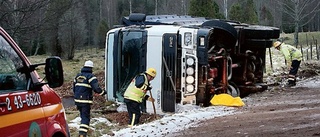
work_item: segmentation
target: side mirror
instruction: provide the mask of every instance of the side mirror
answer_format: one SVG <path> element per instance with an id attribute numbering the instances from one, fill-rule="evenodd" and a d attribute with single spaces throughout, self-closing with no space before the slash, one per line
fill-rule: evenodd
<path id="1" fill-rule="evenodd" d="M 48 83 L 49 87 L 53 88 L 58 87 L 60 87 L 63 83 L 64 79 L 63 76 L 63 72 L 62 63 L 60 58 L 56 56 L 54 56 L 46 59 L 45 68 L 45 73 L 46 79 Z"/>

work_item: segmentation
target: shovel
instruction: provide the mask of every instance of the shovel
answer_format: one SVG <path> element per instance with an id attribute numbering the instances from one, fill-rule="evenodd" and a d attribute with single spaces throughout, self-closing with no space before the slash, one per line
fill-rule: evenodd
<path id="1" fill-rule="evenodd" d="M 152 101 L 152 102 L 154 113 L 155 120 L 157 118 L 156 113 L 156 111 L 154 101 Z M 154 99 L 152 96 L 151 90 L 149 90 L 150 96 L 150 97 Z"/>

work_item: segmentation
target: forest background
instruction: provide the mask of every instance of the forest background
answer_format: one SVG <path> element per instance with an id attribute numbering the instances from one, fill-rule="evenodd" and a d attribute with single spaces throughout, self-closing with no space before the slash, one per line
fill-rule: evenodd
<path id="1" fill-rule="evenodd" d="M 40 55 L 52 55 L 61 57 L 62 59 L 73 60 L 77 49 L 85 50 L 94 48 L 98 50 L 105 48 L 105 42 L 107 30 L 120 23 L 122 17 L 127 16 L 131 13 L 144 13 L 148 15 L 156 15 L 169 14 L 199 16 L 204 17 L 221 19 L 238 21 L 243 23 L 272 26 L 279 27 L 283 33 L 294 33 L 294 41 L 292 44 L 300 45 L 298 32 L 306 32 L 319 31 L 320 27 L 319 0 L 0 0 L 0 26 L 8 32 L 18 44 L 27 56 Z"/>

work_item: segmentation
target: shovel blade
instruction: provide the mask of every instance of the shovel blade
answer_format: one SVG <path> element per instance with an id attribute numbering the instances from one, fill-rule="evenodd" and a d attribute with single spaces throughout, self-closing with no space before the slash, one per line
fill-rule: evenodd
<path id="1" fill-rule="evenodd" d="M 227 94 L 217 94 L 219 95 L 214 95 L 214 96 L 210 101 L 211 104 L 217 106 L 224 106 L 237 107 L 241 107 L 245 105 L 243 101 L 242 101 L 240 97 L 232 97 L 231 95 Z"/>

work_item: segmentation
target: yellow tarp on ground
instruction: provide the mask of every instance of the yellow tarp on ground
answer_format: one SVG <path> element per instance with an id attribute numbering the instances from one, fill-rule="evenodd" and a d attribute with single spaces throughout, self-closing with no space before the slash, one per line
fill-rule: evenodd
<path id="1" fill-rule="evenodd" d="M 242 101 L 240 97 L 232 97 L 231 95 L 227 94 L 219 94 L 217 95 L 213 95 L 215 96 L 211 99 L 210 103 L 213 105 L 220 106 L 226 106 L 237 107 L 241 107 L 245 105 L 243 101 Z"/>

